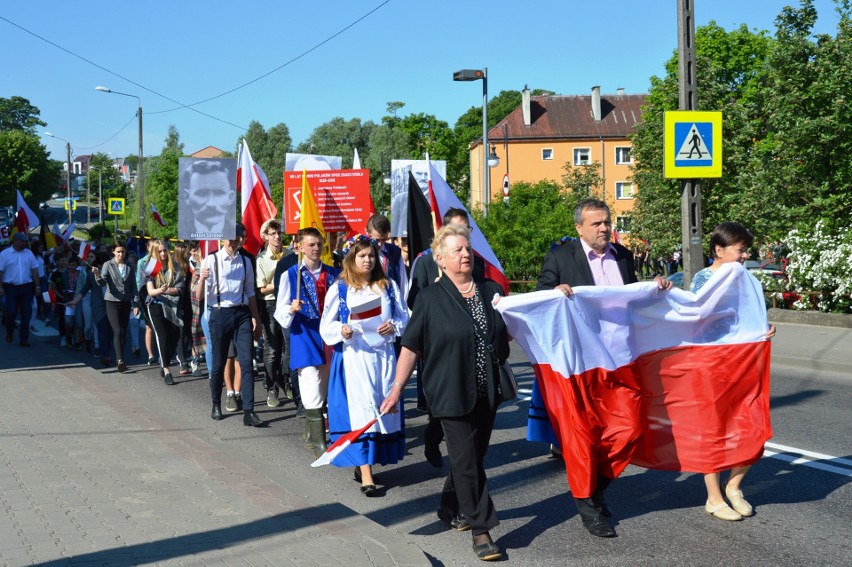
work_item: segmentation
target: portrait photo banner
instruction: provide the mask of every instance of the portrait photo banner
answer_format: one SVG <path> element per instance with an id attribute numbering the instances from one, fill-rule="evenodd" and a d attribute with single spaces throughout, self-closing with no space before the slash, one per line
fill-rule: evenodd
<path id="1" fill-rule="evenodd" d="M 306 175 L 325 231 L 363 231 L 372 209 L 369 174 L 369 169 L 341 170 L 308 171 Z M 284 232 L 295 235 L 299 230 L 301 210 L 302 171 L 286 171 L 284 175 Z"/>
<path id="2" fill-rule="evenodd" d="M 231 240 L 235 238 L 236 213 L 236 182 L 237 160 L 232 158 L 179 158 L 178 238 L 185 240 Z"/>

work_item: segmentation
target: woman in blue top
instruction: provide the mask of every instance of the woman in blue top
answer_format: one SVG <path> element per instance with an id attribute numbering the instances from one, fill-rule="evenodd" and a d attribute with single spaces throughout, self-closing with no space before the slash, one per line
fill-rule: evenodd
<path id="1" fill-rule="evenodd" d="M 710 238 L 710 250 L 713 263 L 708 267 L 701 270 L 693 277 L 690 290 L 695 294 L 712 278 L 722 265 L 733 262 L 744 263 L 750 256 L 749 250 L 755 238 L 744 226 L 735 222 L 724 222 L 716 227 Z M 735 521 L 753 515 L 753 508 L 744 498 L 740 486 L 743 479 L 751 465 L 732 468 L 725 490 L 730 506 L 726 503 L 721 491 L 720 480 L 720 472 L 706 473 L 704 478 L 708 496 L 705 508 L 706 512 L 716 518 L 728 521 Z M 769 339 L 775 335 L 776 329 L 771 324 L 765 338 Z"/>

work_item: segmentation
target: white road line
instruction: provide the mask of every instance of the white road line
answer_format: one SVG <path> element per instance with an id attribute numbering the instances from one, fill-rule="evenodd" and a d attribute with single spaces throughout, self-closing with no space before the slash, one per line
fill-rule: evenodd
<path id="1" fill-rule="evenodd" d="M 789 446 L 766 442 L 765 447 L 764 456 L 787 462 L 796 465 L 803 465 L 820 470 L 837 474 L 848 477 L 852 477 L 852 468 L 844 468 L 836 465 L 843 465 L 852 467 L 852 461 L 830 455 L 813 452 Z"/>

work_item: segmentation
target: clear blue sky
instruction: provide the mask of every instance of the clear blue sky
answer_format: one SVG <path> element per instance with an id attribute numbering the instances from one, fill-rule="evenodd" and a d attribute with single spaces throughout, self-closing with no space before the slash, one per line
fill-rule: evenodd
<path id="1" fill-rule="evenodd" d="M 380 121 L 389 100 L 406 103 L 400 114 L 427 112 L 452 125 L 469 107 L 481 104 L 481 83 L 453 83 L 452 74 L 456 69 L 488 67 L 490 97 L 505 89 L 546 88 L 561 94 L 586 94 L 596 84 L 607 94 L 622 86 L 630 93 L 647 92 L 650 76 L 663 73 L 663 65 L 677 47 L 675 0 L 544 1 L 537 2 L 461 0 L 332 0 L 308 2 L 209 1 L 205 3 L 153 0 L 132 4 L 101 0 L 87 2 L 31 1 L 2 3 L 0 16 L 104 68 L 99 68 L 0 19 L 0 97 L 23 96 L 40 109 L 47 130 L 70 141 L 76 156 L 101 151 L 120 157 L 137 151 L 136 99 L 95 92 L 97 84 L 142 97 L 145 155 L 159 154 L 170 124 L 177 126 L 188 153 L 210 145 L 233 151 L 237 138 L 252 119 L 268 128 L 284 121 L 297 145 L 317 127 L 335 117 Z M 698 26 L 713 20 L 728 30 L 745 23 L 750 28 L 774 31 L 775 16 L 792 0 L 694 0 Z M 180 108 L 161 94 L 187 105 L 210 98 L 264 75 L 327 40 L 316 49 L 260 80 L 195 108 L 223 121 Z M 817 0 L 817 32 L 835 34 L 837 19 L 832 0 Z M 44 136 L 42 141 L 55 158 L 64 159 L 65 142 Z"/>

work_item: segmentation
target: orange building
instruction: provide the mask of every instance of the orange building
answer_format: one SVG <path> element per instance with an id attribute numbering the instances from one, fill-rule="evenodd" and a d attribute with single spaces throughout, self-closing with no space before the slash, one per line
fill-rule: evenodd
<path id="1" fill-rule="evenodd" d="M 632 162 L 631 143 L 628 137 L 641 120 L 641 109 L 647 95 L 626 95 L 621 88 L 615 95 L 600 95 L 600 87 L 595 86 L 590 95 L 555 95 L 531 96 L 528 88 L 524 88 L 522 103 L 488 132 L 488 143 L 500 161 L 490 172 L 490 194 L 492 201 L 504 196 L 504 176 L 508 176 L 510 196 L 512 183 L 521 181 L 533 183 L 543 180 L 562 182 L 566 163 L 578 168 L 596 162 L 601 164 L 602 186 L 597 189 L 597 196 L 610 206 L 616 225 L 620 232 L 628 232 L 636 188 L 630 180 Z M 482 138 L 472 143 L 470 149 L 472 202 L 474 207 L 483 206 L 483 169 Z"/>

